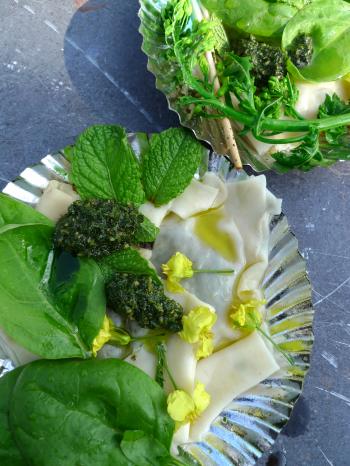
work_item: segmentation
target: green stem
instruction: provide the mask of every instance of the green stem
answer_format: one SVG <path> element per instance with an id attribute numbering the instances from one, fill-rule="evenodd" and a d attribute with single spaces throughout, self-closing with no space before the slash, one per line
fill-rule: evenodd
<path id="1" fill-rule="evenodd" d="M 218 274 L 226 274 L 233 273 L 236 271 L 233 269 L 224 269 L 220 270 L 210 269 L 197 269 L 199 270 L 194 269 L 193 272 L 196 273 L 201 273 Z"/>
<path id="2" fill-rule="evenodd" d="M 257 330 L 272 344 L 275 349 L 283 355 L 283 357 L 287 360 L 290 365 L 294 365 L 295 363 L 294 358 L 291 356 L 277 345 L 269 335 L 260 327 L 258 327 Z"/>
<path id="3" fill-rule="evenodd" d="M 131 340 L 132 342 L 137 341 L 146 341 L 148 340 L 157 338 L 162 337 L 166 337 L 167 335 L 166 333 L 163 333 L 159 334 L 150 334 L 139 337 L 131 337 Z"/>
<path id="4" fill-rule="evenodd" d="M 173 385 L 174 389 L 177 390 L 179 389 L 170 371 L 166 360 L 164 366 L 164 367 L 167 373 L 172 385 Z"/>
<path id="5" fill-rule="evenodd" d="M 318 130 L 322 131 L 336 127 L 350 125 L 350 112 L 342 115 L 328 117 L 320 119 L 306 120 L 279 120 L 267 118 L 261 122 L 261 129 L 279 132 L 288 132 L 309 131 L 311 127 L 317 128 Z M 206 105 L 221 111 L 223 116 L 230 118 L 250 127 L 254 127 L 256 118 L 236 110 L 223 103 L 212 96 L 210 98 L 198 99 L 192 98 L 191 102 L 196 104 Z"/>

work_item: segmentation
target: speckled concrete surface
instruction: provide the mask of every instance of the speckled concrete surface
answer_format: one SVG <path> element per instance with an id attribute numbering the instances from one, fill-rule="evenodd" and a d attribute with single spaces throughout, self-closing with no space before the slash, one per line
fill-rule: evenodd
<path id="1" fill-rule="evenodd" d="M 0 187 L 42 156 L 73 142 L 75 136 L 87 126 L 96 123 L 118 122 L 131 130 L 154 131 L 178 124 L 176 116 L 168 110 L 165 99 L 154 87 L 154 79 L 146 70 L 146 59 L 140 51 L 141 38 L 138 33 L 137 0 L 100 0 L 96 1 L 72 0 L 1 0 L 0 8 Z M 284 199 L 284 210 L 300 242 L 300 249 L 308 260 L 308 267 L 313 285 L 316 312 L 315 325 L 315 343 L 311 370 L 305 385 L 305 390 L 288 425 L 279 437 L 272 452 L 259 461 L 259 466 L 350 466 L 350 261 L 350 165 L 339 164 L 327 171 L 319 169 L 307 174 L 268 175 L 268 183 L 273 192 Z"/>

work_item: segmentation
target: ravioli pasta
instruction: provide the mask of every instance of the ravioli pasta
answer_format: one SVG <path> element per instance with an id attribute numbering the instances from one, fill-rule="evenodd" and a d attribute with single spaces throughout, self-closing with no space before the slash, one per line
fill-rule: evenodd
<path id="1" fill-rule="evenodd" d="M 216 208 L 211 207 L 193 216 L 193 208 L 184 196 L 176 200 L 182 219 L 170 211 L 160 225 L 160 232 L 154 245 L 151 261 L 161 274 L 161 265 L 179 250 L 191 259 L 196 269 L 224 269 L 233 268 L 236 273 L 224 275 L 197 274 L 189 280 L 182 280 L 185 292 L 177 294 L 167 294 L 182 305 L 186 314 L 197 305 L 204 305 L 216 311 L 218 318 L 213 328 L 215 348 L 214 353 L 206 359 L 197 361 L 193 347 L 175 335 L 170 337 L 168 343 L 168 363 L 174 378 L 180 388 L 191 394 L 196 382 L 202 382 L 211 396 L 211 404 L 194 424 L 182 426 L 174 437 L 174 445 L 188 441 L 198 441 L 208 429 L 211 423 L 230 401 L 277 371 L 279 367 L 271 348 L 256 331 L 248 336 L 240 331 L 233 331 L 229 318 L 229 310 L 234 302 L 262 298 L 261 283 L 268 263 L 269 224 L 272 217 L 281 213 L 281 202 L 266 189 L 266 180 L 264 176 L 252 177 L 240 181 L 228 182 L 222 188 L 221 181 L 215 174 L 206 174 L 206 181 L 219 190 L 217 196 L 221 196 Z M 154 356 L 150 355 L 145 367 L 150 374 L 150 361 L 156 364 Z M 200 182 L 191 184 L 191 190 L 201 192 Z M 143 368 L 140 362 L 144 356 L 142 352 L 135 362 L 137 366 Z M 172 391 L 169 381 L 165 384 L 167 390 Z"/>

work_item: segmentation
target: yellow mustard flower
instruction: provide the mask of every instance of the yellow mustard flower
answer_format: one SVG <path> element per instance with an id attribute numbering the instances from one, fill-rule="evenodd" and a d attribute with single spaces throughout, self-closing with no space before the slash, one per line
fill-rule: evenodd
<path id="1" fill-rule="evenodd" d="M 231 306 L 234 312 L 229 315 L 231 319 L 235 328 L 241 328 L 249 330 L 259 329 L 262 323 L 262 316 L 260 312 L 260 308 L 267 302 L 264 300 L 251 300 L 246 303 L 242 303 L 238 306 Z"/>
<path id="2" fill-rule="evenodd" d="M 94 340 L 92 346 L 92 353 L 95 358 L 99 350 L 107 343 L 115 344 L 119 346 L 125 346 L 129 344 L 133 340 L 126 330 L 115 326 L 114 322 L 109 318 L 105 315 L 102 327 L 97 335 Z"/>
<path id="3" fill-rule="evenodd" d="M 277 351 L 281 353 L 283 357 L 287 360 L 290 365 L 294 365 L 294 358 L 281 348 L 279 346 L 271 337 L 262 327 L 263 319 L 261 314 L 260 309 L 266 302 L 265 300 L 251 300 L 246 303 L 242 303 L 238 306 L 232 306 L 233 312 L 230 316 L 234 328 L 239 328 L 251 331 L 257 330 L 264 338 L 268 340 Z"/>
<path id="4" fill-rule="evenodd" d="M 205 387 L 201 382 L 197 382 L 192 395 L 183 390 L 175 390 L 168 395 L 167 402 L 167 410 L 169 415 L 176 423 L 177 428 L 189 422 L 193 422 L 206 410 L 210 403 L 210 395 L 205 391 Z"/>
<path id="5" fill-rule="evenodd" d="M 97 356 L 97 352 L 110 340 L 111 336 L 111 323 L 113 326 L 113 324 L 109 318 L 105 315 L 102 327 L 93 342 L 92 348 L 92 352 L 95 358 Z"/>
<path id="6" fill-rule="evenodd" d="M 199 359 L 207 357 L 213 352 L 213 334 L 211 330 L 217 319 L 217 315 L 209 308 L 204 306 L 198 306 L 190 311 L 188 315 L 184 315 L 182 319 L 183 329 L 179 334 L 182 339 L 188 343 L 193 344 L 197 343 L 196 359 Z"/>
<path id="7" fill-rule="evenodd" d="M 167 277 L 166 284 L 168 291 L 175 293 L 181 293 L 185 290 L 180 284 L 180 280 L 184 278 L 191 278 L 194 273 L 192 267 L 192 263 L 190 259 L 180 252 L 176 252 L 176 254 L 171 257 L 167 264 L 163 264 L 162 267 L 163 272 Z"/>
<path id="8" fill-rule="evenodd" d="M 198 273 L 223 274 L 229 274 L 234 272 L 234 269 L 215 270 L 207 269 L 193 269 L 193 265 L 191 260 L 186 256 L 180 252 L 176 252 L 170 259 L 167 263 L 162 265 L 162 269 L 163 273 L 167 276 L 166 285 L 169 292 L 176 293 L 180 293 L 184 292 L 184 289 L 180 283 L 181 280 L 185 278 L 191 278 L 194 274 Z"/>

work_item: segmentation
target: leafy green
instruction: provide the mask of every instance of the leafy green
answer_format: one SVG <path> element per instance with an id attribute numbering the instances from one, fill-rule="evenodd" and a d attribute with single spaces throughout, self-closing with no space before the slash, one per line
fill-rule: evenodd
<path id="1" fill-rule="evenodd" d="M 0 379 L 0 393 L 7 395 L 1 401 L 2 410 L 8 417 L 0 417 L 0 432 L 7 432 L 7 444 L 12 446 L 17 445 L 18 450 L 13 451 L 14 458 L 22 457 L 22 462 L 9 463 L 5 466 L 21 466 L 32 464 L 39 466 L 69 466 L 80 464 L 86 466 L 166 466 L 174 464 L 169 452 L 170 445 L 174 429 L 174 423 L 168 415 L 166 409 L 166 398 L 161 388 L 148 376 L 140 370 L 120 360 L 96 360 L 78 361 L 38 361 L 25 366 L 18 377 L 18 373 L 11 373 Z"/>
<path id="2" fill-rule="evenodd" d="M 165 204 L 182 193 L 189 184 L 201 162 L 205 150 L 201 144 L 186 130 L 179 128 L 171 128 L 159 134 L 155 134 L 151 137 L 149 151 L 144 154 L 141 165 L 142 171 L 142 179 L 147 198 L 157 206 Z"/>
<path id="3" fill-rule="evenodd" d="M 0 464 L 3 466 L 24 466 L 23 458 L 12 436 L 11 429 L 9 422 L 9 407 L 11 394 L 18 378 L 22 371 L 22 368 L 18 368 L 2 377 L 0 380 Z"/>
<path id="4" fill-rule="evenodd" d="M 104 280 L 97 264 L 89 260 L 68 259 L 64 254 L 54 258 L 51 249 L 53 228 L 47 225 L 38 224 L 11 227 L 0 234 L 0 325 L 8 335 L 31 352 L 45 358 L 89 357 L 92 341 L 102 326 L 105 309 Z"/>
<path id="5" fill-rule="evenodd" d="M 136 465 L 149 466 L 162 466 L 169 465 L 169 451 L 162 443 L 141 431 L 126 431 L 120 445 L 122 451 L 126 457 Z"/>
<path id="6" fill-rule="evenodd" d="M 131 202 L 137 205 L 142 204 L 145 197 L 141 182 L 139 165 L 135 155 L 128 141 L 125 130 L 119 126 L 101 126 L 97 125 L 89 128 L 83 133 L 79 137 L 74 148 L 74 154 L 72 160 L 72 170 L 70 174 L 70 179 L 83 199 L 93 198 L 106 199 L 114 199 L 126 203 Z"/>
<path id="7" fill-rule="evenodd" d="M 323 118 L 327 116 L 341 115 L 350 112 L 350 103 L 347 103 L 341 100 L 337 94 L 331 95 L 333 96 L 327 95 L 323 104 L 319 108 L 319 118 Z M 349 130 L 343 126 L 337 127 L 328 129 L 325 133 L 326 140 L 329 144 L 336 145 L 340 143 L 342 138 Z"/>
<path id="8" fill-rule="evenodd" d="M 17 225 L 22 224 L 41 224 L 51 226 L 53 226 L 53 222 L 45 216 L 31 207 L 4 194 L 0 193 L 0 232 L 2 227 L 11 224 Z"/>
<path id="9" fill-rule="evenodd" d="M 287 51 L 297 36 L 304 35 L 311 37 L 313 48 L 313 56 L 310 64 L 302 68 L 297 68 L 290 62 L 290 71 L 297 76 L 307 80 L 320 82 L 337 80 L 349 72 L 350 72 L 350 56 L 349 52 L 350 44 L 350 6 L 347 2 L 340 0 L 324 0 L 317 1 L 307 6 L 296 14 L 287 24 L 283 32 L 282 43 L 283 48 Z"/>
<path id="10" fill-rule="evenodd" d="M 160 284 L 162 283 L 155 269 L 151 267 L 148 261 L 142 257 L 138 251 L 132 248 L 127 248 L 102 259 L 98 263 L 102 271 L 106 281 L 107 281 L 116 273 L 129 273 L 137 275 L 149 275 L 154 280 Z"/>
<path id="11" fill-rule="evenodd" d="M 275 1 L 263 0 L 202 0 L 203 5 L 212 13 L 222 20 L 225 25 L 241 33 L 246 33 L 256 35 L 262 37 L 280 37 L 284 27 L 287 23 L 298 11 L 310 2 L 310 0 L 279 0 Z"/>
<path id="12" fill-rule="evenodd" d="M 142 223 L 137 229 L 134 235 L 133 239 L 136 244 L 154 242 L 159 232 L 159 228 L 154 225 L 147 217 L 144 217 L 144 219 Z"/>

